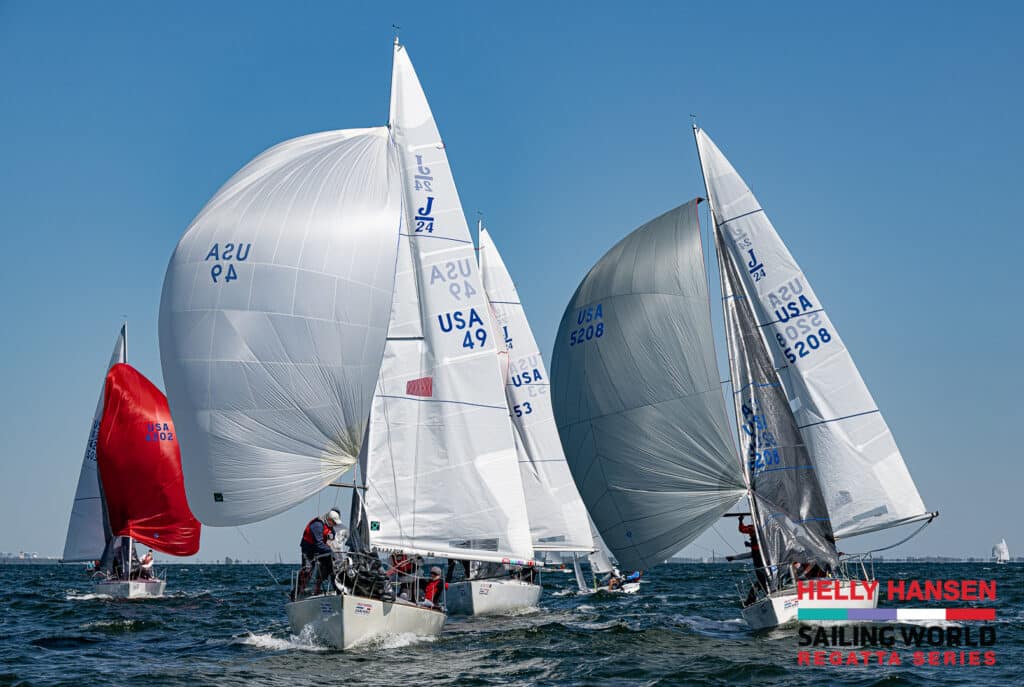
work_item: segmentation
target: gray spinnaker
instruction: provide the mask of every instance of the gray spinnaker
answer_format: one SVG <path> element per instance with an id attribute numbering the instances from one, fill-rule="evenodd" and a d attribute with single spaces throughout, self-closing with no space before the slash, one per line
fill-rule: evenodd
<path id="1" fill-rule="evenodd" d="M 644 224 L 613 247 L 587 274 L 568 305 L 559 328 L 552 359 L 552 398 L 563 447 L 579 491 L 602 537 L 624 568 L 641 568 L 661 563 L 698 537 L 746 493 L 731 434 L 716 363 L 697 210 L 697 199 Z"/>
<path id="2" fill-rule="evenodd" d="M 824 567 L 838 564 L 832 529 L 825 500 L 816 473 L 816 467 L 802 438 L 779 376 L 755 318 L 735 263 L 724 245 L 720 232 L 716 228 L 715 237 L 721 280 L 730 371 L 743 470 L 754 499 L 753 514 L 765 567 L 815 562 Z"/>

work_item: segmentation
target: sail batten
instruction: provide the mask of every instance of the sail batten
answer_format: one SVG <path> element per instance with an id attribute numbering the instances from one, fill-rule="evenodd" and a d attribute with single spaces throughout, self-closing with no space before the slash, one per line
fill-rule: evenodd
<path id="1" fill-rule="evenodd" d="M 644 224 L 605 254 L 584 278 L 563 315 L 552 359 L 552 400 L 565 453 L 582 498 L 608 547 L 624 567 L 641 568 L 660 563 L 695 539 L 746 492 L 735 455 L 712 343 L 710 304 L 695 200 Z"/>
<path id="2" fill-rule="evenodd" d="M 754 316 L 759 323 L 776 368 L 786 368 L 783 383 L 798 428 L 814 462 L 818 480 L 824 494 L 835 537 L 846 537 L 930 518 L 889 429 L 826 310 L 747 185 L 703 130 L 695 128 L 695 137 L 710 199 L 722 234 L 724 249 L 742 279 Z"/>

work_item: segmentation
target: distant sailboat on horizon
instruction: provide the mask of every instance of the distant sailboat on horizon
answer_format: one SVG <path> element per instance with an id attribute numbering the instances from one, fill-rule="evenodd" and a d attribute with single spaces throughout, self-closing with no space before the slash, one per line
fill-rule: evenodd
<path id="1" fill-rule="evenodd" d="M 992 559 L 997 564 L 1007 564 L 1010 560 L 1010 554 L 1007 542 L 1004 538 L 994 546 L 992 550 Z"/>

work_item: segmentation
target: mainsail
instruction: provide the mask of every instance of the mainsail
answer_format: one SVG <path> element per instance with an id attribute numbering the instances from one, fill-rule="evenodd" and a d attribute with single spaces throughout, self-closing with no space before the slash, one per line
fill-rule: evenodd
<path id="1" fill-rule="evenodd" d="M 737 268 L 724 246 L 722 234 L 716 228 L 715 237 L 721 281 L 730 372 L 744 475 L 749 487 L 760 550 L 766 567 L 815 562 L 823 567 L 836 565 L 838 561 L 829 515 L 815 472 L 815 466 L 805 446 L 768 349 L 755 319 Z"/>
<path id="2" fill-rule="evenodd" d="M 611 249 L 587 274 L 567 307 L 557 335 L 552 364 L 552 393 L 562 444 L 579 491 L 604 540 L 624 568 L 640 568 L 661 563 L 694 540 L 746 492 L 736 459 L 714 353 L 707 283 L 695 200 L 668 212 L 637 229 Z"/>
<path id="3" fill-rule="evenodd" d="M 695 129 L 699 154 L 717 227 L 722 232 L 729 256 L 740 272 L 753 312 L 769 343 L 778 367 L 788 366 L 786 380 L 788 399 L 800 431 L 813 459 L 836 537 L 846 537 L 934 517 L 926 509 L 887 426 L 830 318 L 807 280 L 748 187 L 704 131 Z"/>
<path id="4" fill-rule="evenodd" d="M 62 560 L 66 562 L 99 560 L 103 554 L 110 532 L 97 466 L 96 445 L 103 413 L 105 383 L 97 403 L 81 469 L 70 518 Z M 108 364 L 107 371 L 118 363 L 124 363 L 126 358 L 126 326 L 122 325 Z"/>
<path id="5" fill-rule="evenodd" d="M 550 398 L 548 373 L 512 279 L 488 231 L 481 225 L 479 236 L 479 260 L 485 291 L 496 320 L 496 330 L 508 352 L 508 372 L 506 386 L 507 403 L 516 430 L 520 469 L 535 551 L 590 552 L 594 547 L 586 511 L 570 472 L 561 446 Z"/>
<path id="6" fill-rule="evenodd" d="M 267 150 L 234 175 L 195 218 L 176 248 L 165 277 L 160 310 L 160 338 L 163 372 L 181 446 L 183 471 L 189 504 L 201 522 L 222 527 L 257 521 L 286 510 L 328 485 L 353 465 L 361 448 L 387 332 L 401 219 L 401 169 L 386 127 L 325 132 L 292 139 Z"/>
<path id="7" fill-rule="evenodd" d="M 405 211 L 389 331 L 372 408 L 366 456 L 360 459 L 366 487 L 364 501 L 370 544 L 375 548 L 482 561 L 531 558 L 532 554 L 529 525 L 491 319 L 472 244 L 443 143 L 421 86 L 403 45 L 395 44 L 390 116 L 391 135 L 400 154 L 405 192 Z"/>
<path id="8" fill-rule="evenodd" d="M 111 532 L 115 536 L 125 536 L 168 554 L 186 556 L 195 554 L 199 549 L 201 526 L 192 514 L 186 499 L 177 440 L 166 398 L 155 385 L 131 366 L 122 363 L 111 367 L 106 379 L 104 409 L 96 448 L 97 460 L 105 494 Z"/>

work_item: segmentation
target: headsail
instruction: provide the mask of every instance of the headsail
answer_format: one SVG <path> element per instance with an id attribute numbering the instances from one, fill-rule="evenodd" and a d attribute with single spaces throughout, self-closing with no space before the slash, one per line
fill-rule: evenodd
<path id="1" fill-rule="evenodd" d="M 97 466 L 96 447 L 103 411 L 105 383 L 96 406 L 72 508 L 62 560 L 67 562 L 100 560 L 110 534 Z M 124 363 L 126 358 L 126 326 L 122 325 L 108 364 L 107 371 L 118 363 Z"/>
<path id="2" fill-rule="evenodd" d="M 589 525 L 594 543 L 594 549 L 589 553 L 588 558 L 590 564 L 594 575 L 603 575 L 612 571 L 614 566 L 610 553 L 603 539 L 597 530 L 596 526 L 588 516 Z"/>
<path id="3" fill-rule="evenodd" d="M 147 378 L 127 364 L 117 364 L 109 371 L 106 381 L 104 407 L 96 451 L 99 470 L 103 483 L 112 535 L 127 537 L 165 553 L 180 556 L 194 555 L 199 549 L 201 525 L 192 514 L 186 499 L 177 439 L 166 398 Z"/>
<path id="4" fill-rule="evenodd" d="M 797 426 L 780 379 L 755 318 L 737 269 L 725 246 L 721 232 L 714 232 L 720 270 L 730 371 L 743 470 L 754 500 L 753 513 L 762 556 L 766 567 L 815 562 L 824 567 L 837 565 L 838 561 L 828 510 L 815 473 L 815 468 Z"/>
<path id="5" fill-rule="evenodd" d="M 528 520 L 489 313 L 471 239 L 442 142 L 428 104 L 404 46 L 395 43 L 390 129 L 400 154 L 405 186 L 405 219 L 391 323 L 373 406 L 365 467 L 365 508 L 371 545 L 379 548 L 474 560 L 529 559 L 532 555 Z"/>
<path id="6" fill-rule="evenodd" d="M 197 517 L 208 525 L 226 526 L 258 521 L 288 509 L 325 487 L 353 465 L 360 450 L 383 350 L 391 306 L 401 211 L 401 174 L 386 127 L 323 132 L 286 141 L 264 152 L 232 177 L 197 216 L 177 246 L 165 278 L 160 311 L 161 358 L 168 396 L 180 439 L 188 501 Z"/>
<path id="7" fill-rule="evenodd" d="M 506 397 L 519 440 L 519 465 L 529 514 L 534 550 L 590 552 L 593 548 L 587 513 L 566 462 L 551 405 L 549 376 L 514 283 L 488 231 L 481 226 L 479 240 L 480 267 L 487 296 L 496 319 L 496 330 L 507 348 L 509 367 L 506 386 Z"/>
<path id="8" fill-rule="evenodd" d="M 611 249 L 587 274 L 567 307 L 557 334 L 552 364 L 552 396 L 562 444 L 579 491 L 602 536 L 623 567 L 636 569 L 661 563 L 696 538 L 745 493 L 731 435 L 714 354 L 707 286 L 695 200 L 668 212 L 637 229 Z"/>
<path id="9" fill-rule="evenodd" d="M 806 444 L 814 460 L 836 537 L 851 536 L 932 517 L 926 510 L 889 429 L 819 299 L 744 181 L 703 130 L 695 129 L 697 145 L 716 220 L 735 265 L 743 265 L 741 272 L 754 312 L 780 366 L 788 364 L 787 387 L 789 401 Z"/>

